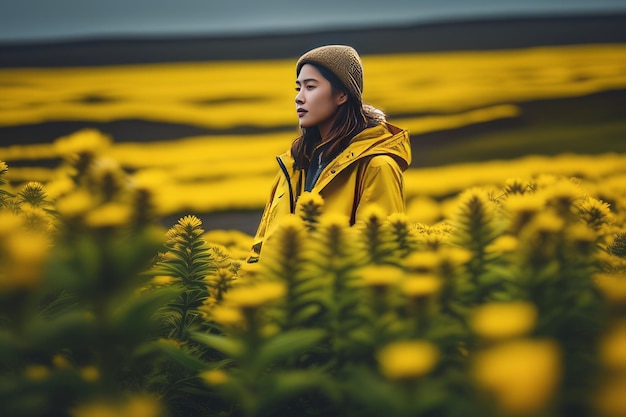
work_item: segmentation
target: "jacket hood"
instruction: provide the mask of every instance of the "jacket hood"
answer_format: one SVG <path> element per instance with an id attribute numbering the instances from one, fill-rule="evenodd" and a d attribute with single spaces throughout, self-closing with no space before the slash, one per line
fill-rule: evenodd
<path id="1" fill-rule="evenodd" d="M 402 129 L 387 122 L 385 113 L 379 109 L 367 104 L 363 104 L 363 111 L 369 123 L 369 126 L 353 138 L 349 146 L 340 156 L 347 152 L 356 159 L 363 157 L 378 155 L 389 155 L 395 158 L 403 171 L 407 169 L 411 162 L 411 149 L 408 131 Z"/>
<path id="2" fill-rule="evenodd" d="M 337 160 L 346 159 L 357 159 L 377 155 L 390 155 L 396 160 L 403 171 L 407 169 L 411 162 L 411 149 L 408 131 L 402 129 L 387 122 L 381 122 L 380 124 L 366 129 L 354 137 L 348 148 L 339 155 Z"/>
<path id="3" fill-rule="evenodd" d="M 389 155 L 396 159 L 401 169 L 404 171 L 410 166 L 412 157 L 409 135 L 408 131 L 393 125 L 387 122 L 385 113 L 371 105 L 363 104 L 363 110 L 369 122 L 369 126 L 353 138 L 349 146 L 336 157 L 333 159 L 342 165 L 353 162 L 361 157 L 365 157 L 377 155 Z M 293 168 L 293 159 L 288 151 L 279 156 L 281 160 L 287 164 L 289 168 Z"/>

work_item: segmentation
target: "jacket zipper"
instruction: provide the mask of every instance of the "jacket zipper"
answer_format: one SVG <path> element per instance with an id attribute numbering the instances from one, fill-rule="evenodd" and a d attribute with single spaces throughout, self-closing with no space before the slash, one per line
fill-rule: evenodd
<path id="1" fill-rule="evenodd" d="M 280 157 L 276 157 L 278 163 L 282 171 L 286 177 L 287 182 L 288 186 L 290 202 L 290 213 L 295 214 L 295 207 L 294 194 L 291 183 L 291 178 L 287 169 Z"/>

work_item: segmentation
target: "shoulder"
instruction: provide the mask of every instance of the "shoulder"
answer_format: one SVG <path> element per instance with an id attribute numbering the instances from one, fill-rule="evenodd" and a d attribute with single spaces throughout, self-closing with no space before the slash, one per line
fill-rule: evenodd
<path id="1" fill-rule="evenodd" d="M 388 169 L 399 170 L 400 168 L 398 161 L 392 155 L 386 154 L 376 154 L 378 155 L 373 155 L 367 158 L 365 162 L 368 168 L 377 169 Z"/>

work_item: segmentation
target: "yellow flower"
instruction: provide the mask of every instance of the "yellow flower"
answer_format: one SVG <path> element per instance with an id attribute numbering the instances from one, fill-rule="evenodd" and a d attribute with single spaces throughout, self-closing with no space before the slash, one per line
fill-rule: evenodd
<path id="1" fill-rule="evenodd" d="M 89 226 L 96 228 L 109 227 L 115 227 L 122 226 L 128 223 L 132 214 L 132 210 L 130 206 L 120 203 L 108 203 L 89 212 L 85 219 L 85 223 Z"/>
<path id="2" fill-rule="evenodd" d="M 442 285 L 441 279 L 434 275 L 430 274 L 410 274 L 401 284 L 401 291 L 407 296 L 411 298 L 419 298 L 428 296 L 437 293 L 440 289 Z"/>
<path id="3" fill-rule="evenodd" d="M 387 378 L 391 380 L 404 380 L 417 378 L 430 372 L 435 366 L 439 358 L 439 351 L 438 347 L 430 342 L 423 340 L 407 340 L 394 342 L 385 346 L 378 352 L 377 357 L 381 373 Z"/>
<path id="4" fill-rule="evenodd" d="M 163 345 L 167 345 L 172 347 L 179 348 L 183 345 L 184 342 L 179 341 L 175 339 L 167 338 L 159 338 L 157 342 Z"/>
<path id="5" fill-rule="evenodd" d="M 229 229 L 230 230 L 217 229 L 206 231 L 204 235 L 206 241 L 215 244 L 221 245 L 230 250 L 234 248 L 244 249 L 249 249 L 254 242 L 254 238 L 248 234 L 241 231 Z"/>
<path id="6" fill-rule="evenodd" d="M 60 198 L 56 203 L 56 210 L 63 216 L 69 218 L 73 218 L 81 216 L 87 213 L 91 209 L 93 202 L 91 195 L 85 191 L 79 190 Z"/>
<path id="7" fill-rule="evenodd" d="M 320 225 L 326 228 L 348 228 L 349 224 L 349 220 L 348 216 L 338 213 L 330 211 L 332 212 L 327 212 L 322 215 L 320 219 Z"/>
<path id="8" fill-rule="evenodd" d="M 545 196 L 548 205 L 556 208 L 560 212 L 568 211 L 572 205 L 581 197 L 581 191 L 577 184 L 569 180 L 561 179 L 551 186 L 542 191 Z"/>
<path id="9" fill-rule="evenodd" d="M 442 216 L 442 210 L 440 204 L 432 198 L 426 197 L 419 197 L 413 198 L 407 203 L 407 208 L 406 212 L 408 218 L 415 222 L 430 224 L 437 222 Z"/>
<path id="10" fill-rule="evenodd" d="M 126 404 L 122 407 L 121 414 L 124 417 L 158 417 L 163 415 L 163 410 L 158 400 L 147 395 L 138 395 L 140 396 L 135 396 L 128 400 Z"/>
<path id="11" fill-rule="evenodd" d="M 515 215 L 533 215 L 543 210 L 545 206 L 545 200 L 541 195 L 537 194 L 517 195 L 509 195 L 504 202 L 504 206 L 507 210 Z"/>
<path id="12" fill-rule="evenodd" d="M 444 223 L 440 223 L 433 226 L 430 226 L 419 223 L 415 225 L 418 240 L 424 243 L 425 246 L 430 249 L 438 249 L 450 241 L 453 228 L 449 225 Z"/>
<path id="13" fill-rule="evenodd" d="M 95 366 L 86 366 L 82 368 L 81 367 L 80 374 L 83 379 L 84 380 L 88 382 L 95 382 L 99 380 L 100 378 L 100 373 L 99 369 Z"/>
<path id="14" fill-rule="evenodd" d="M 0 288 L 31 288 L 35 286 L 40 282 L 43 265 L 47 257 L 50 244 L 47 238 L 43 235 L 39 233 L 27 232 L 21 232 L 6 237 L 4 241 L 5 245 L 4 249 L 7 260 L 7 264 L 4 271 L 5 275 L 4 279 L 0 281 Z"/>
<path id="15" fill-rule="evenodd" d="M 532 185 L 527 181 L 520 178 L 516 177 L 514 178 L 509 178 L 505 181 L 505 185 L 504 190 L 507 194 L 512 195 L 520 195 L 526 193 L 532 189 Z"/>
<path id="16" fill-rule="evenodd" d="M 537 317 L 537 312 L 535 306 L 529 302 L 494 302 L 486 304 L 476 308 L 471 318 L 470 324 L 473 330 L 479 335 L 485 338 L 492 339 L 502 339 L 509 338 L 526 334 L 531 331 L 535 324 Z"/>
<path id="17" fill-rule="evenodd" d="M 52 357 L 52 362 L 55 367 L 59 369 L 67 369 L 71 367 L 71 363 L 70 362 L 65 356 L 60 354 L 57 354 Z"/>
<path id="18" fill-rule="evenodd" d="M 562 217 L 551 211 L 546 211 L 541 213 L 537 214 L 531 222 L 529 226 L 533 230 L 540 233 L 547 233 L 551 234 L 560 232 L 564 228 L 565 223 Z"/>
<path id="19" fill-rule="evenodd" d="M 460 247 L 452 246 L 444 246 L 439 248 L 437 252 L 439 255 L 442 264 L 450 265 L 454 267 L 463 265 L 470 261 L 472 257 L 472 252 L 466 249 Z"/>
<path id="20" fill-rule="evenodd" d="M 587 225 L 580 223 L 572 225 L 566 230 L 567 237 L 571 240 L 578 244 L 587 243 L 589 244 L 595 242 L 597 238 L 597 233 Z"/>
<path id="21" fill-rule="evenodd" d="M 214 273 L 206 276 L 204 280 L 209 283 L 221 284 L 225 284 L 235 279 L 234 273 L 228 268 L 218 268 Z M 249 267 L 248 272 L 249 272 L 253 269 Z M 250 265 L 257 265 L 258 263 L 254 264 L 247 264 Z"/>
<path id="22" fill-rule="evenodd" d="M 620 257 L 626 260 L 626 232 L 622 231 L 618 231 L 612 235 L 607 243 L 607 250 L 608 254 L 613 255 L 616 257 Z"/>
<path id="23" fill-rule="evenodd" d="M 35 381 L 40 381 L 44 380 L 48 378 L 50 374 L 50 369 L 43 365 L 29 365 L 24 371 L 25 376 L 30 380 Z"/>
<path id="24" fill-rule="evenodd" d="M 408 216 L 404 213 L 392 213 L 386 218 L 387 222 L 391 225 L 399 226 L 403 228 L 405 228 L 408 226 L 409 222 Z"/>
<path id="25" fill-rule="evenodd" d="M 70 410 L 70 415 L 74 417 L 121 417 L 120 412 L 119 406 L 117 404 L 108 402 L 97 402 L 95 403 L 89 403 L 80 405 Z"/>
<path id="26" fill-rule="evenodd" d="M 418 252 L 414 252 L 407 256 L 403 264 L 411 271 L 416 272 L 435 272 L 439 266 L 441 261 L 440 257 L 436 252 L 430 251 L 420 251 Z"/>
<path id="27" fill-rule="evenodd" d="M 169 182 L 171 178 L 167 173 L 162 170 L 152 169 L 143 169 L 133 174 L 130 180 L 132 186 L 138 189 L 144 189 L 155 192 L 161 187 L 165 184 Z"/>
<path id="28" fill-rule="evenodd" d="M 97 400 L 93 402 L 82 404 L 70 410 L 71 417 L 158 417 L 163 415 L 163 411 L 159 401 L 146 395 L 138 395 L 128 399 L 124 402 Z"/>
<path id="29" fill-rule="evenodd" d="M 303 205 L 311 205 L 320 207 L 323 206 L 324 202 L 323 198 L 317 193 L 309 192 L 303 192 L 298 199 L 298 204 Z"/>
<path id="30" fill-rule="evenodd" d="M 61 137 L 54 142 L 54 146 L 58 153 L 63 156 L 70 156 L 74 154 L 87 153 L 91 153 L 95 154 L 109 147 L 112 142 L 110 136 L 103 134 L 95 129 L 84 129 L 67 136 Z"/>
<path id="31" fill-rule="evenodd" d="M 187 241 L 191 237 L 198 238 L 203 235 L 202 222 L 198 217 L 192 215 L 188 215 L 179 219 L 177 223 L 166 232 L 166 239 L 173 244 L 180 241 Z"/>
<path id="32" fill-rule="evenodd" d="M 526 339 L 503 343 L 475 355 L 473 373 L 479 387 L 495 396 L 496 405 L 506 413 L 532 415 L 547 406 L 560 378 L 561 369 L 560 360 L 560 350 L 555 342 L 547 340 L 532 340 Z"/>
<path id="33" fill-rule="evenodd" d="M 198 308 L 203 312 L 206 312 L 214 321 L 223 325 L 237 325 L 244 322 L 244 317 L 240 309 L 223 305 L 218 305 L 210 309 L 209 307 L 207 311 L 204 305 Z"/>
<path id="34" fill-rule="evenodd" d="M 514 252 L 517 248 L 519 242 L 517 237 L 509 235 L 502 235 L 485 248 L 488 253 L 509 253 Z"/>
<path id="35" fill-rule="evenodd" d="M 44 188 L 43 184 L 39 182 L 35 181 L 30 181 L 24 186 L 19 194 L 23 201 L 30 204 L 34 206 L 39 206 L 46 203 L 45 199 L 47 198 Z"/>
<path id="36" fill-rule="evenodd" d="M 14 213 L 6 211 L 0 211 L 0 237 L 7 235 L 10 235 L 18 231 L 23 224 L 23 220 L 21 217 Z"/>
<path id="37" fill-rule="evenodd" d="M 213 386 L 217 385 L 221 385 L 227 382 L 229 377 L 227 373 L 220 369 L 214 369 L 201 372 L 199 375 L 202 380 L 208 384 Z"/>
<path id="38" fill-rule="evenodd" d="M 187 215 L 179 219 L 178 223 L 182 228 L 187 229 L 197 229 L 202 227 L 202 221 L 197 217 L 193 215 Z"/>
<path id="39" fill-rule="evenodd" d="M 259 276 L 260 270 L 260 266 L 258 262 L 253 263 L 243 262 L 237 272 L 238 277 L 248 279 L 254 279 Z"/>
<path id="40" fill-rule="evenodd" d="M 267 323 L 262 326 L 260 332 L 263 338 L 268 339 L 278 334 L 281 330 L 280 326 L 274 323 Z"/>
<path id="41" fill-rule="evenodd" d="M 244 309 L 254 309 L 268 303 L 282 298 L 286 292 L 286 288 L 284 284 L 279 282 L 264 282 L 251 285 L 243 285 L 232 288 L 225 295 L 225 301 L 232 306 Z"/>
<path id="42" fill-rule="evenodd" d="M 612 221 L 612 215 L 609 204 L 591 197 L 586 197 L 578 208 L 579 214 L 586 223 L 595 230 L 599 230 L 604 225 Z"/>
<path id="43" fill-rule="evenodd" d="M 211 320 L 211 314 L 213 310 L 218 303 L 215 295 L 216 289 L 208 287 L 207 290 L 207 298 L 204 299 L 201 305 L 197 307 L 198 311 L 200 312 L 203 319 L 207 320 Z"/>
<path id="44" fill-rule="evenodd" d="M 39 207 L 33 206 L 29 204 L 24 204 L 22 207 L 22 215 L 24 219 L 24 225 L 28 230 L 39 231 L 45 231 L 50 229 L 52 222 L 52 220 L 45 210 Z"/>
<path id="45" fill-rule="evenodd" d="M 177 280 L 178 279 L 172 276 L 162 275 L 157 275 L 159 276 L 154 276 L 151 281 L 152 284 L 158 286 L 166 286 L 171 284 Z"/>
<path id="46" fill-rule="evenodd" d="M 108 199 L 112 198 L 116 193 L 125 188 L 128 184 L 128 180 L 126 174 L 117 161 L 109 158 L 97 158 L 92 164 L 89 169 L 88 173 L 91 183 L 97 187 L 99 191 L 103 193 Z"/>
<path id="47" fill-rule="evenodd" d="M 46 183 L 46 189 L 48 193 L 49 198 L 53 201 L 59 199 L 60 197 L 68 194 L 75 189 L 76 185 L 75 184 L 70 177 L 66 176 L 59 177 L 52 180 Z"/>
<path id="48" fill-rule="evenodd" d="M 611 369 L 616 370 L 626 371 L 626 320 L 622 320 L 615 324 L 614 324 L 607 334 L 604 335 L 600 345 L 600 357 L 605 366 Z"/>
<path id="49" fill-rule="evenodd" d="M 456 221 L 462 223 L 471 219 L 478 218 L 482 221 L 487 221 L 491 219 L 494 214 L 495 206 L 487 190 L 477 187 L 473 187 L 465 190 L 457 196 L 457 205 L 455 215 Z"/>
<path id="50" fill-rule="evenodd" d="M 404 271 L 397 267 L 389 265 L 371 265 L 361 269 L 361 279 L 366 286 L 375 287 L 386 287 L 391 286 L 400 281 L 404 276 Z"/>
<path id="51" fill-rule="evenodd" d="M 586 255 L 592 254 L 595 248 L 595 243 L 598 237 L 597 232 L 585 224 L 577 223 L 566 228 L 565 232 L 569 242 L 571 242 L 575 252 Z"/>
<path id="52" fill-rule="evenodd" d="M 626 302 L 626 273 L 617 274 L 601 273 L 595 273 L 593 277 L 595 283 L 609 302 L 613 303 L 617 305 Z"/>
<path id="53" fill-rule="evenodd" d="M 370 204 L 363 210 L 363 214 L 361 218 L 362 218 L 365 223 L 368 223 L 374 220 L 378 222 L 382 222 L 386 217 L 384 210 L 376 204 Z"/>
<path id="54" fill-rule="evenodd" d="M 545 174 L 539 174 L 536 178 L 535 180 L 536 188 L 542 190 L 550 187 L 557 183 L 557 182 L 561 180 L 553 174 L 547 174 L 543 173 Z"/>
<path id="55" fill-rule="evenodd" d="M 324 202 L 323 198 L 317 193 L 307 192 L 303 192 L 299 198 L 297 203 L 296 210 L 297 215 L 301 218 L 306 221 L 317 221 L 321 215 L 323 210 Z"/>
<path id="56" fill-rule="evenodd" d="M 626 417 L 626 376 L 623 375 L 614 377 L 603 383 L 595 397 L 595 401 L 596 407 L 602 417 Z"/>

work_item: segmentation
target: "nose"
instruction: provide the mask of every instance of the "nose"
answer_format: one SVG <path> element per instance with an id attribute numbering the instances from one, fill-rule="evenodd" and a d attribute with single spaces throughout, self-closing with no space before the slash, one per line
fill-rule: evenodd
<path id="1" fill-rule="evenodd" d="M 302 90 L 300 90 L 296 95 L 295 100 L 296 104 L 298 104 L 299 105 L 304 103 L 303 96 L 300 94 L 302 94 Z"/>

